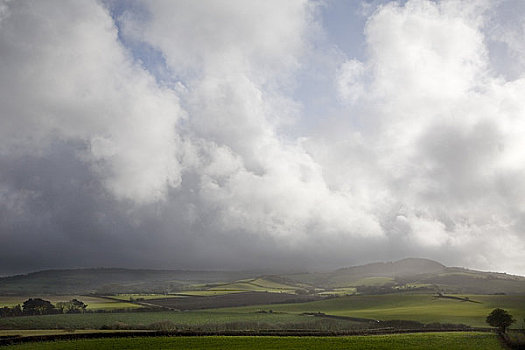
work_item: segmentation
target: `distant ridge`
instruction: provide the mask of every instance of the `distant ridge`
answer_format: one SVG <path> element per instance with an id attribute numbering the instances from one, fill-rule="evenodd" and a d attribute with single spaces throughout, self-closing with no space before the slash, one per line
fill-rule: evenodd
<path id="1" fill-rule="evenodd" d="M 100 268 L 47 270 L 14 276 L 0 278 L 0 295 L 72 295 L 76 294 L 157 293 L 163 294 L 183 291 L 189 288 L 206 288 L 223 283 L 245 283 L 244 279 L 264 278 L 269 283 L 282 283 L 305 290 L 329 290 L 349 288 L 360 293 L 382 293 L 397 292 L 417 289 L 421 291 L 432 292 L 487 294 L 525 294 L 525 277 L 493 272 L 486 272 L 457 267 L 448 267 L 438 262 L 423 258 L 408 258 L 391 262 L 379 262 L 337 269 L 331 272 L 317 273 L 272 274 L 257 272 L 223 271 L 156 270 L 148 269 Z"/>
<path id="2" fill-rule="evenodd" d="M 144 292 L 153 293 L 163 293 L 181 290 L 188 285 L 196 283 L 206 283 L 234 281 L 240 279 L 254 277 L 255 273 L 231 271 L 198 271 L 176 270 L 133 269 L 117 268 L 85 268 L 78 269 L 45 270 L 31 273 L 0 278 L 0 294 L 32 295 L 36 293 L 45 294 L 71 294 L 100 293 L 104 294 Z"/>
<path id="3" fill-rule="evenodd" d="M 360 275 L 392 277 L 399 276 L 406 276 L 431 273 L 437 273 L 445 270 L 446 266 L 438 262 L 429 259 L 421 258 L 407 258 L 392 262 L 380 262 L 338 269 L 338 272 Z"/>
<path id="4" fill-rule="evenodd" d="M 448 267 L 438 262 L 423 258 L 408 258 L 391 262 L 379 262 L 362 265 L 341 268 L 332 272 L 295 274 L 286 276 L 297 283 L 306 283 L 319 288 L 325 288 L 331 290 L 345 288 L 356 288 L 358 292 L 367 293 L 386 293 L 417 290 L 431 292 L 486 294 L 525 294 L 525 277 L 509 275 L 504 273 L 477 271 L 459 267 Z"/>

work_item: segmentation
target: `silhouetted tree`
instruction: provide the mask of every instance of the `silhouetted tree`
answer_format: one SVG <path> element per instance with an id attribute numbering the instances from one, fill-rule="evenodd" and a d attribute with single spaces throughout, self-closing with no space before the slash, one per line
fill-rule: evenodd
<path id="1" fill-rule="evenodd" d="M 22 308 L 21 308 L 20 304 L 17 304 L 17 305 L 10 308 L 6 306 L 1 308 L 0 309 L 0 317 L 7 317 L 22 316 L 23 314 Z"/>
<path id="2" fill-rule="evenodd" d="M 70 302 L 73 310 L 80 312 L 84 312 L 88 305 L 83 302 L 76 299 L 72 299 Z"/>
<path id="3" fill-rule="evenodd" d="M 61 313 L 83 313 L 87 307 L 87 304 L 83 303 L 83 302 L 76 299 L 72 299 L 72 300 L 65 302 L 57 302 L 56 305 L 56 309 Z"/>
<path id="4" fill-rule="evenodd" d="M 53 313 L 54 307 L 49 301 L 38 298 L 30 298 L 24 302 L 22 307 L 23 309 L 23 313 L 29 315 L 38 315 L 49 314 Z"/>
<path id="5" fill-rule="evenodd" d="M 497 327 L 500 332 L 505 332 L 507 327 L 514 323 L 515 321 L 511 315 L 506 311 L 500 308 L 496 308 L 488 315 L 486 319 L 486 323 L 487 323 L 493 327 Z"/>

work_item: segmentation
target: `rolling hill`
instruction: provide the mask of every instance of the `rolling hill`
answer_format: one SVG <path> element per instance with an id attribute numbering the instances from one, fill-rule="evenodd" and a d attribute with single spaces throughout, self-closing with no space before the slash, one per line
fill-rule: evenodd
<path id="1" fill-rule="evenodd" d="M 297 283 L 307 283 L 318 288 L 338 289 L 348 287 L 357 287 L 358 292 L 369 294 L 383 293 L 398 290 L 416 290 L 414 289 L 437 291 L 449 293 L 494 294 L 525 294 L 525 277 L 521 276 L 510 275 L 503 273 L 477 271 L 459 267 L 449 267 L 428 259 L 408 258 L 394 262 L 382 262 L 339 269 L 333 272 L 321 273 L 297 274 L 286 276 Z"/>
<path id="2" fill-rule="evenodd" d="M 60 294 L 86 294 L 91 293 L 104 294 L 127 293 L 167 293 L 181 291 L 197 284 L 236 282 L 236 280 L 256 277 L 256 273 L 230 271 L 194 271 L 172 270 L 155 270 L 104 268 L 88 269 L 47 270 L 21 275 L 0 278 L 0 294 L 9 295 Z"/>
<path id="3" fill-rule="evenodd" d="M 448 267 L 430 259 L 409 258 L 393 262 L 381 262 L 344 268 L 328 272 L 262 275 L 255 272 L 225 271 L 140 270 L 105 268 L 90 269 L 48 270 L 21 275 L 0 278 L 0 295 L 72 294 L 161 293 L 178 293 L 191 290 L 254 292 L 304 293 L 325 295 L 366 294 L 379 294 L 408 291 L 479 294 L 525 294 L 525 277 L 492 272 L 485 272 L 456 267 Z"/>

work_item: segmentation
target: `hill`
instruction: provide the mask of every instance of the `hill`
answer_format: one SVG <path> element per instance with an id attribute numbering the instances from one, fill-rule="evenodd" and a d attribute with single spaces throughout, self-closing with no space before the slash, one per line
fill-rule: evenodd
<path id="1" fill-rule="evenodd" d="M 232 282 L 237 280 L 256 277 L 256 273 L 230 271 L 195 271 L 173 270 L 153 270 L 106 268 L 86 269 L 47 270 L 21 275 L 0 278 L 0 294 L 9 295 L 57 294 L 57 295 L 94 293 L 101 294 L 128 293 L 168 293 L 182 291 L 197 284 L 218 283 Z"/>
<path id="2" fill-rule="evenodd" d="M 145 270 L 104 268 L 90 269 L 48 270 L 15 276 L 0 278 L 0 295 L 27 295 L 44 294 L 51 295 L 84 294 L 151 293 L 164 294 L 198 290 L 211 295 L 223 294 L 229 292 L 274 292 L 292 294 L 297 292 L 322 295 L 375 294 L 409 291 L 480 294 L 525 294 L 525 277 L 492 272 L 485 272 L 456 267 L 448 267 L 438 262 L 427 259 L 409 258 L 392 262 L 381 262 L 338 269 L 332 272 L 261 275 L 256 272 L 222 271 Z"/>
<path id="3" fill-rule="evenodd" d="M 350 287 L 356 287 L 358 292 L 368 294 L 388 293 L 393 291 L 414 290 L 427 290 L 451 293 L 494 294 L 525 294 L 525 277 L 510 275 L 504 273 L 486 272 L 457 267 L 448 267 L 433 260 L 417 258 L 408 258 L 393 262 L 382 262 L 344 268 L 332 272 L 320 273 L 295 274 L 286 276 L 297 283 L 307 283 L 318 288 L 327 288 L 335 291 Z"/>

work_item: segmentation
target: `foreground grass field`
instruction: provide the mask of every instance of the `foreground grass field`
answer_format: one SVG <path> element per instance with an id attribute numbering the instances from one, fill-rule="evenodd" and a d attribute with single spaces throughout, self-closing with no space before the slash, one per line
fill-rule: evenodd
<path id="1" fill-rule="evenodd" d="M 147 337 L 125 338 L 93 339 L 76 340 L 20 344 L 0 348 L 16 350 L 44 350 L 57 349 L 61 350 L 106 349 L 198 349 L 202 350 L 211 349 L 263 349 L 270 350 L 287 349 L 291 350 L 318 349 L 334 350 L 339 349 L 426 349 L 440 349 L 475 350 L 482 349 L 488 350 L 495 349 L 502 349 L 496 336 L 490 333 L 482 333 L 471 332 L 467 333 L 427 333 L 372 336 L 332 337 L 223 337 L 219 336 L 201 337 Z"/>
<path id="2" fill-rule="evenodd" d="M 289 313 L 320 312 L 332 315 L 356 317 L 383 320 L 392 320 L 396 319 L 411 320 L 427 323 L 438 322 L 444 323 L 465 324 L 478 327 L 486 327 L 485 318 L 495 308 L 502 308 L 507 310 L 518 320 L 522 320 L 525 316 L 525 296 L 507 295 L 467 295 L 471 299 L 477 303 L 450 299 L 435 298 L 433 294 L 400 293 L 399 294 L 375 295 L 355 295 L 305 303 L 286 304 L 242 307 L 223 309 L 210 310 L 210 312 L 231 312 L 248 313 L 263 309 Z"/>

